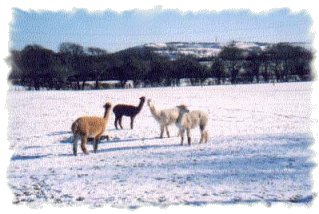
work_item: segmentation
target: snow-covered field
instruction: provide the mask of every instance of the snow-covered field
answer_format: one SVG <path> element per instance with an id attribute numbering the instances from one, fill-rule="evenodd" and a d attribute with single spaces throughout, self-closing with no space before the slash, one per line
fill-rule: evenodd
<path id="1" fill-rule="evenodd" d="M 125 207 L 134 208 L 146 206 L 190 205 L 247 203 L 260 202 L 271 204 L 276 202 L 308 204 L 315 196 L 313 189 L 312 171 L 317 165 L 311 160 L 315 154 L 311 147 L 314 142 L 310 129 L 311 125 L 310 112 L 311 83 L 288 83 L 286 84 L 271 84 L 199 87 L 164 88 L 120 90 L 78 91 L 55 91 L 41 92 L 9 91 L 7 103 L 9 110 L 8 138 L 13 155 L 7 171 L 8 185 L 13 192 L 13 204 L 27 204 L 33 207 L 39 207 L 45 204 L 54 204 L 58 206 L 76 205 Z M 93 153 L 92 144 L 88 145 L 91 155 L 84 155 L 79 148 L 77 157 L 72 155 L 70 126 L 77 117 L 85 115 L 93 115 L 102 116 L 104 112 L 102 106 L 105 102 L 138 104 L 141 95 L 152 99 L 158 109 L 184 104 L 188 105 L 190 109 L 202 109 L 207 111 L 210 117 L 208 128 L 210 138 L 206 144 L 198 144 L 200 136 L 197 128 L 192 131 L 194 139 L 191 146 L 185 145 L 181 146 L 175 125 L 170 126 L 172 138 L 159 139 L 159 126 L 153 118 L 146 103 L 139 115 L 135 118 L 134 130 L 129 130 L 129 118 L 123 118 L 124 130 L 115 130 L 113 113 L 105 133 L 113 136 L 110 141 L 104 140 L 100 142 L 98 153 Z"/>

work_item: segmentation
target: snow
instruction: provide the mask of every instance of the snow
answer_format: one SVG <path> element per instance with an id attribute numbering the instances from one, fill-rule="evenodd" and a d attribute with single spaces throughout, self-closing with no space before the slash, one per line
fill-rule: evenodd
<path id="1" fill-rule="evenodd" d="M 7 172 L 8 184 L 13 194 L 13 204 L 26 204 L 36 208 L 46 204 L 61 206 L 87 205 L 92 208 L 107 205 L 115 207 L 137 208 L 147 206 L 226 204 L 264 202 L 268 204 L 279 203 L 310 203 L 315 196 L 313 189 L 312 174 L 315 164 L 311 159 L 315 154 L 310 148 L 315 142 L 310 130 L 313 123 L 311 116 L 311 103 L 312 83 L 288 83 L 284 84 L 262 84 L 250 85 L 164 88 L 118 90 L 66 91 L 9 91 L 7 97 L 9 116 L 8 138 L 13 154 Z M 201 109 L 207 111 L 210 116 L 208 127 L 209 139 L 207 144 L 198 144 L 200 136 L 199 129 L 192 130 L 193 144 L 181 146 L 175 125 L 170 126 L 171 138 L 159 139 L 159 127 L 146 104 L 135 120 L 134 129 L 129 130 L 129 118 L 123 118 L 124 130 L 115 130 L 113 113 L 105 133 L 113 136 L 109 141 L 103 140 L 99 145 L 98 153 L 93 153 L 92 144 L 88 145 L 90 154 L 85 156 L 79 148 L 77 156 L 73 156 L 71 143 L 72 137 L 70 129 L 72 123 L 78 116 L 89 115 L 103 116 L 102 105 L 109 100 L 114 104 L 123 103 L 138 105 L 141 95 L 152 99 L 158 109 L 171 107 L 185 103 L 191 109 Z"/>

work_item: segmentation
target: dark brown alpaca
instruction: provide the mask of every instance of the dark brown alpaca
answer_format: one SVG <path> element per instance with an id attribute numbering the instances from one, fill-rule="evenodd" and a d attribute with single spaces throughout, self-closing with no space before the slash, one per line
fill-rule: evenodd
<path id="1" fill-rule="evenodd" d="M 143 106 L 145 101 L 145 97 L 144 96 L 138 99 L 140 99 L 140 102 L 138 106 L 129 105 L 121 104 L 116 105 L 113 109 L 113 111 L 115 115 L 115 120 L 114 124 L 116 129 L 118 129 L 117 124 L 119 124 L 121 129 L 123 129 L 122 124 L 122 118 L 123 116 L 127 116 L 131 118 L 131 129 L 133 129 L 133 126 L 134 120 L 136 116 L 141 110 Z"/>

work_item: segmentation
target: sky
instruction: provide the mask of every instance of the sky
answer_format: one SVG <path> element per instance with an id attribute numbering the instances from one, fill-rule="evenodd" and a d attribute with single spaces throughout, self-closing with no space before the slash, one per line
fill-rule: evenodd
<path id="1" fill-rule="evenodd" d="M 218 12 L 208 8 L 199 12 L 187 11 L 185 12 L 178 9 L 165 9 L 161 6 L 156 6 L 150 9 L 128 9 L 121 12 L 115 11 L 111 9 L 107 9 L 96 12 L 92 12 L 87 9 L 72 9 L 72 11 L 58 10 L 59 11 L 47 10 L 25 10 L 18 7 L 12 8 L 12 20 L 9 25 L 9 48 L 21 50 L 27 45 L 34 44 L 40 45 L 51 50 L 58 51 L 60 44 L 64 42 L 70 42 L 78 44 L 84 47 L 96 47 L 104 49 L 109 52 L 114 52 L 135 46 L 151 43 L 180 42 L 224 42 L 237 41 L 268 42 L 272 43 L 281 42 L 305 42 L 312 43 L 314 38 L 310 31 L 313 21 L 307 10 L 301 10 L 298 12 L 293 12 L 288 8 L 274 9 L 268 12 L 262 13 L 254 13 L 248 9 L 234 10 L 226 9 Z"/>

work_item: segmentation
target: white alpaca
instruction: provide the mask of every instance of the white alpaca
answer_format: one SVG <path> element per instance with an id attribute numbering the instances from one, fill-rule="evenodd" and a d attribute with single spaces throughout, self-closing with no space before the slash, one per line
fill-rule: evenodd
<path id="1" fill-rule="evenodd" d="M 195 129 L 198 125 L 200 127 L 201 135 L 200 141 L 199 143 L 205 142 L 206 143 L 208 138 L 208 134 L 206 130 L 206 128 L 208 121 L 208 115 L 206 112 L 199 110 L 195 110 L 190 112 L 185 105 L 181 105 L 176 107 L 179 109 L 179 116 L 177 120 L 176 119 L 176 124 L 180 131 L 181 141 L 181 145 L 183 145 L 184 135 L 186 129 L 188 139 L 188 143 L 190 146 L 191 142 L 191 129 Z"/>
<path id="2" fill-rule="evenodd" d="M 168 126 L 176 122 L 176 121 L 179 116 L 179 110 L 176 108 L 167 109 L 159 110 L 156 109 L 153 102 L 149 99 L 148 99 L 147 103 L 153 116 L 158 123 L 160 124 L 160 130 L 161 130 L 160 134 L 160 138 L 163 138 L 164 128 L 166 131 L 167 137 L 170 137 Z"/>
<path id="3" fill-rule="evenodd" d="M 71 127 L 71 129 L 73 133 L 74 138 L 72 142 L 73 146 L 73 153 L 76 157 L 77 153 L 77 143 L 80 138 L 81 140 L 81 146 L 82 150 L 85 154 L 89 154 L 87 147 L 87 142 L 89 137 L 95 138 L 94 139 L 93 145 L 94 149 L 94 152 L 97 152 L 98 146 L 98 144 L 102 136 L 102 135 L 106 128 L 110 115 L 112 107 L 111 103 L 107 103 L 103 106 L 105 110 L 104 117 L 93 117 L 87 116 L 81 117 L 74 121 Z"/>

